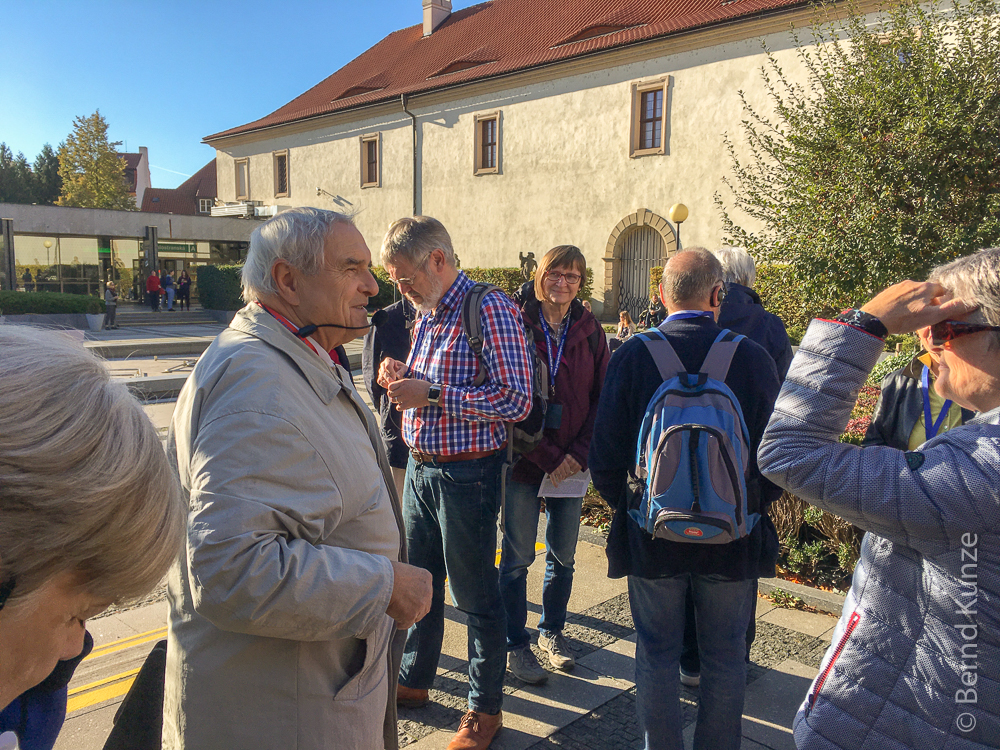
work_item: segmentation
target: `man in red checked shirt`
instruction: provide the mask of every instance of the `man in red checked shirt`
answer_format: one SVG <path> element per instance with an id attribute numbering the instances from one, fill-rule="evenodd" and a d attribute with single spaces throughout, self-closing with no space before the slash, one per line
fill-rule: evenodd
<path id="1" fill-rule="evenodd" d="M 496 524 L 501 502 L 501 478 L 506 452 L 507 424 L 526 418 L 531 406 L 531 370 L 518 308 L 504 293 L 495 290 L 484 296 L 481 311 L 485 381 L 475 386 L 480 364 L 469 346 L 461 322 L 463 300 L 475 283 L 457 269 L 450 236 L 439 220 L 421 216 L 397 220 L 389 229 L 382 246 L 382 263 L 403 294 L 419 311 L 407 364 L 388 357 L 380 365 L 378 383 L 388 390 L 390 401 L 403 411 L 403 437 L 410 451 L 403 496 L 403 512 L 410 563 L 429 570 L 434 578 L 431 612 L 409 630 L 401 667 L 397 697 L 400 706 L 415 707 L 425 704 L 436 673 L 443 638 L 445 577 L 456 607 L 468 615 L 469 707 L 448 750 L 469 750 L 487 747 L 502 724 L 502 686 L 506 665 L 505 617 L 499 590 L 496 565 Z"/>

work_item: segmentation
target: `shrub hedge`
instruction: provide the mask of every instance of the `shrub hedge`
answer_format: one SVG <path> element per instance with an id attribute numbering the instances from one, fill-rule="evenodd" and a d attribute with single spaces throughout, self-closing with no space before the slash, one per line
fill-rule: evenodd
<path id="1" fill-rule="evenodd" d="M 203 308 L 209 310 L 235 311 L 241 309 L 245 304 L 240 295 L 242 291 L 240 277 L 242 269 L 242 264 L 235 265 L 201 266 L 196 267 L 196 274 L 199 297 Z"/>
<path id="2" fill-rule="evenodd" d="M 374 297 L 369 298 L 368 307 L 373 310 L 386 307 L 398 299 L 398 295 L 395 285 L 391 280 L 387 272 L 383 267 L 373 266 L 371 270 L 378 284 L 379 290 L 378 294 Z"/>
<path id="3" fill-rule="evenodd" d="M 26 292 L 4 291 L 0 293 L 0 312 L 5 315 L 38 314 L 103 314 L 105 310 L 105 302 L 101 299 L 84 295 L 52 292 Z"/>

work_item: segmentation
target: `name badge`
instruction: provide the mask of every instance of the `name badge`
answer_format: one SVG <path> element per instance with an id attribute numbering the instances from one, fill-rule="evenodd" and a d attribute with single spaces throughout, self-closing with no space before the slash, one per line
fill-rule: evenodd
<path id="1" fill-rule="evenodd" d="M 559 404 L 550 403 L 547 408 L 545 422 L 545 429 L 557 429 L 561 426 L 562 412 L 563 406 Z"/>

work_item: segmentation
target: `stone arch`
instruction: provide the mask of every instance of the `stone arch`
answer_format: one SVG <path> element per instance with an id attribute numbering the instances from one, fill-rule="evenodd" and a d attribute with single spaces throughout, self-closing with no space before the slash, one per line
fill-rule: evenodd
<path id="1" fill-rule="evenodd" d="M 642 230 L 655 232 L 662 241 L 664 260 L 677 252 L 677 236 L 675 227 L 666 219 L 648 209 L 639 209 L 621 220 L 614 228 L 609 237 L 604 258 L 605 268 L 604 291 L 604 317 L 608 318 L 613 317 L 617 319 L 617 311 L 621 308 L 623 278 L 622 255 L 627 239 L 636 232 Z"/>

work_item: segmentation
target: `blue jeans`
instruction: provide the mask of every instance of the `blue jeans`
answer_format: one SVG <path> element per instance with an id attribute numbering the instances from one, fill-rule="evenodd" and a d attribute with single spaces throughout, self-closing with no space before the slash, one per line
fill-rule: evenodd
<path id="1" fill-rule="evenodd" d="M 526 589 L 527 571 L 535 556 L 535 543 L 540 505 L 539 486 L 510 481 L 507 486 L 504 513 L 504 533 L 500 566 L 500 588 L 507 619 L 507 648 L 514 650 L 530 645 L 530 637 L 526 628 L 527 612 Z M 574 560 L 579 530 L 582 505 L 582 498 L 545 498 L 546 512 L 546 564 L 542 595 L 542 617 L 539 623 L 539 632 L 546 634 L 561 633 L 565 624 L 568 601 L 571 593 L 574 570 Z"/>
<path id="2" fill-rule="evenodd" d="M 446 576 L 454 605 L 468 616 L 469 709 L 493 715 L 501 711 L 503 679 L 506 667 L 505 621 L 495 564 L 497 525 L 500 502 L 500 474 L 505 456 L 501 453 L 487 458 L 447 463 L 409 461 L 403 491 L 403 513 L 410 564 L 427 569 L 433 576 L 433 597 L 430 612 L 408 631 L 398 682 L 408 688 L 429 689 L 435 679 L 444 633 L 444 589 Z"/>
<path id="3" fill-rule="evenodd" d="M 693 750 L 739 750 L 741 739 L 741 722 L 746 682 L 746 633 L 753 600 L 754 580 L 730 581 L 717 577 L 685 574 L 661 579 L 628 578 L 630 604 L 637 635 L 636 660 L 636 702 L 639 725 L 647 750 L 683 750 L 681 713 L 679 699 L 679 665 L 685 621 L 685 597 L 689 584 L 694 598 L 701 666 L 700 698 Z"/>
<path id="4" fill-rule="evenodd" d="M 173 310 L 173 305 L 175 293 L 175 289 L 172 287 L 168 287 L 166 290 L 167 306 L 169 310 Z"/>

